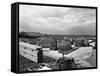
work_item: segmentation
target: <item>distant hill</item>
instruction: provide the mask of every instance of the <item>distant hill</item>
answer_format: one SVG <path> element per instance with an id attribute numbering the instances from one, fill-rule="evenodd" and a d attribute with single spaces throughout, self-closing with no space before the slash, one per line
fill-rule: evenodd
<path id="1" fill-rule="evenodd" d="M 19 37 L 24 38 L 35 38 L 43 36 L 43 34 L 36 32 L 20 32 L 19 35 Z"/>
<path id="2" fill-rule="evenodd" d="M 43 36 L 43 34 L 42 33 L 34 32 L 24 32 L 29 36 Z"/>
<path id="3" fill-rule="evenodd" d="M 64 37 L 73 37 L 71 38 L 75 37 L 73 38 L 82 37 L 96 37 L 96 35 L 58 35 L 48 34 L 44 34 L 37 32 L 20 32 L 19 35 L 19 37 L 24 38 L 32 38 L 45 37 L 50 37 L 55 38 L 55 37 L 59 39 L 62 39 Z"/>
<path id="4" fill-rule="evenodd" d="M 73 38 L 82 37 L 96 37 L 96 35 L 53 35 L 49 34 L 50 37 L 75 37 Z"/>

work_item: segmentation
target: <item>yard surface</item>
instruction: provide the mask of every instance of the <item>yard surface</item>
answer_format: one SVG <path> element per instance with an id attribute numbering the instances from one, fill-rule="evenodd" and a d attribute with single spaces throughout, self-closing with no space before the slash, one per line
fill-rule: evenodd
<path id="1" fill-rule="evenodd" d="M 73 57 L 75 60 L 76 64 L 80 64 L 81 67 L 95 67 L 96 65 L 96 50 L 92 49 L 92 47 L 81 47 L 63 56 L 68 57 Z M 20 63 L 19 68 L 20 66 L 20 71 L 27 71 L 28 68 L 32 68 L 35 72 L 35 70 L 40 68 L 39 64 L 36 63 L 34 57 L 32 56 L 35 56 L 37 54 L 36 51 L 31 51 L 29 48 L 28 51 L 25 47 L 25 49 L 20 48 L 20 57 L 19 55 L 20 61 L 19 60 Z M 53 50 L 45 50 L 43 53 L 44 57 L 43 58 L 43 63 L 47 63 L 50 67 L 50 68 L 54 69 L 58 69 L 57 68 L 55 63 L 58 58 L 62 57 L 62 54 L 57 51 Z M 25 54 L 23 53 L 26 52 Z M 26 55 L 27 54 L 29 55 Z"/>

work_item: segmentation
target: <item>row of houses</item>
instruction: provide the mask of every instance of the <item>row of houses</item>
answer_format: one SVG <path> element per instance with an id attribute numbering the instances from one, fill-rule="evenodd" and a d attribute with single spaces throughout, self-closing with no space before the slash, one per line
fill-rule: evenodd
<path id="1" fill-rule="evenodd" d="M 63 50 L 64 51 L 72 49 L 72 47 L 73 45 L 79 47 L 91 46 L 89 44 L 89 43 L 88 39 L 82 38 L 68 38 L 66 37 L 65 39 L 65 37 L 61 39 L 58 39 L 50 37 L 40 37 L 36 39 L 23 39 L 20 41 L 26 40 L 24 41 L 28 40 L 28 43 L 40 46 L 43 48 L 48 48 L 52 50 Z"/>
<path id="2" fill-rule="evenodd" d="M 78 38 L 74 39 L 71 38 L 67 39 L 69 38 L 59 40 L 51 38 L 46 37 L 42 37 L 40 38 L 39 39 L 39 40 L 36 44 L 44 48 L 49 48 L 53 50 L 68 50 L 72 49 L 72 45 L 74 45 L 78 47 L 82 47 L 89 46 L 89 43 L 87 39 L 82 38 Z"/>

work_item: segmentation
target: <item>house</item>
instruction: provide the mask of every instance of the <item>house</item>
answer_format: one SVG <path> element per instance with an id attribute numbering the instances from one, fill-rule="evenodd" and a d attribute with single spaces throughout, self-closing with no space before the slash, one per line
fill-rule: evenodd
<path id="1" fill-rule="evenodd" d="M 43 48 L 49 48 L 53 47 L 54 40 L 52 38 L 42 37 L 40 38 L 38 39 L 40 39 L 37 43 L 37 45 L 41 46 Z"/>
<path id="2" fill-rule="evenodd" d="M 72 47 L 70 40 L 65 41 L 67 40 L 62 40 L 62 41 L 57 43 L 57 46 L 58 50 L 64 51 L 68 51 L 72 49 L 71 45 Z"/>

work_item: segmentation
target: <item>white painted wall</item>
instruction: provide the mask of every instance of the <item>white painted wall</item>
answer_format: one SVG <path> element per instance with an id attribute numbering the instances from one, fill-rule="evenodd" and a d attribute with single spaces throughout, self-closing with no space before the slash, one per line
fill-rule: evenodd
<path id="1" fill-rule="evenodd" d="M 97 6 L 98 8 L 98 29 L 100 29 L 100 13 L 99 15 L 100 11 L 100 0 L 1 0 L 0 3 L 0 36 L 1 34 L 0 41 L 0 76 L 17 76 L 16 74 L 10 72 L 10 67 L 11 61 L 10 63 L 11 59 L 10 61 L 11 55 L 11 38 L 10 40 L 11 36 L 10 38 L 11 33 L 10 35 L 11 31 L 10 27 L 11 25 L 11 11 L 10 13 L 11 9 L 10 4 L 17 1 L 25 2 L 29 2 L 44 3 L 60 4 L 71 5 L 76 5 L 91 6 Z M 99 67 L 98 69 L 86 70 L 74 71 L 70 71 L 56 72 L 52 72 L 40 73 L 36 73 L 20 74 L 18 76 L 67 76 L 65 75 L 72 76 L 76 76 L 74 75 L 81 76 L 99 76 L 100 74 L 100 59 L 98 59 L 98 63 Z M 98 58 L 100 58 L 100 47 L 98 47 Z M 99 44 L 98 46 L 100 46 L 100 34 L 98 34 L 98 40 L 99 38 L 98 43 L 99 41 L 98 45 Z M 100 30 L 97 31 L 100 32 Z"/>

